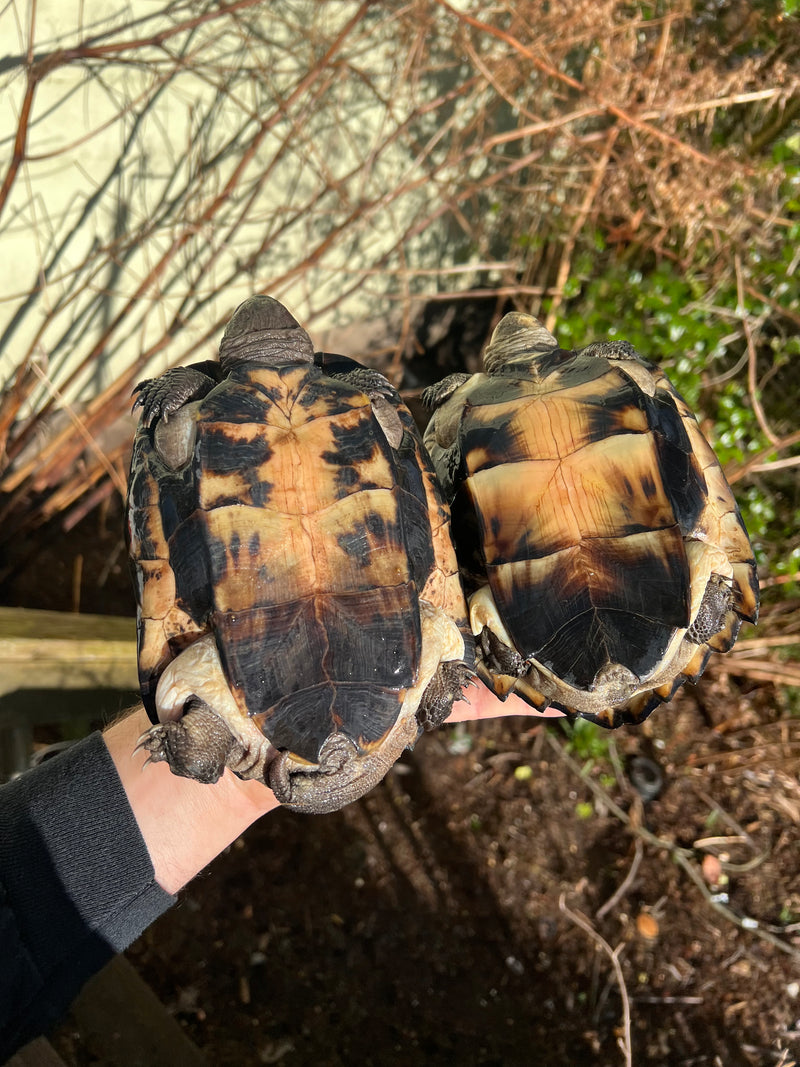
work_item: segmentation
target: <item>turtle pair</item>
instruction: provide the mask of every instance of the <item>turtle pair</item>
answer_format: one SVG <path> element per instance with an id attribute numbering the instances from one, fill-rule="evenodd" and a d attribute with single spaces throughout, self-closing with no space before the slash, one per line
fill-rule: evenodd
<path id="1" fill-rule="evenodd" d="M 333 811 L 369 790 L 423 731 L 440 725 L 476 670 L 501 698 L 514 691 L 540 709 L 549 703 L 609 726 L 640 721 L 685 679 L 700 676 L 710 652 L 730 649 L 742 620 L 757 617 L 757 583 L 752 553 L 733 495 L 692 414 L 664 376 L 623 343 L 596 344 L 578 353 L 564 351 L 534 318 L 514 313 L 501 320 L 486 351 L 484 374 L 451 376 L 425 394 L 433 413 L 423 444 L 406 407 L 385 378 L 344 357 L 315 353 L 307 334 L 277 301 L 258 295 L 238 308 L 221 339 L 220 360 L 175 369 L 138 387 L 142 418 L 134 444 L 128 502 L 128 536 L 138 603 L 139 670 L 144 704 L 156 725 L 142 740 L 152 760 L 167 760 L 174 772 L 212 783 L 228 765 L 240 776 L 262 778 L 291 809 L 312 812 Z"/>

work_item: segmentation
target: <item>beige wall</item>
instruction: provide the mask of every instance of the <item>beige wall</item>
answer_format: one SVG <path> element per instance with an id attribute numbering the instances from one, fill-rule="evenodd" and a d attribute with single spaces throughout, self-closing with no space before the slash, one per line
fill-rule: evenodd
<path id="1" fill-rule="evenodd" d="M 409 113 L 411 96 L 421 91 L 402 80 L 403 47 L 392 40 L 394 25 L 388 10 L 352 26 L 331 63 L 294 98 L 292 94 L 357 10 L 355 3 L 302 1 L 280 5 L 264 3 L 241 9 L 248 28 L 229 16 L 172 36 L 162 47 L 141 47 L 56 66 L 38 85 L 28 134 L 27 154 L 0 219 L 0 333 L 6 329 L 49 263 L 51 272 L 42 292 L 31 301 L 0 354 L 0 381 L 32 353 L 53 385 L 73 400 L 94 395 L 162 339 L 174 314 L 188 298 L 185 324 L 148 365 L 148 374 L 182 358 L 209 358 L 216 348 L 213 327 L 249 292 L 266 289 L 283 300 L 314 332 L 350 318 L 374 317 L 390 307 L 382 298 L 392 273 L 408 265 L 408 257 L 431 263 L 431 229 L 407 237 L 396 252 L 399 237 L 426 215 L 439 192 L 413 157 L 421 134 L 394 136 Z M 33 38 L 36 54 L 77 46 L 100 34 L 99 47 L 171 27 L 153 0 L 108 3 L 104 0 L 38 0 Z M 12 64 L 0 77 L 0 129 L 4 158 L 8 160 L 25 91 L 24 65 Z M 0 34 L 9 54 L 24 53 L 28 46 L 30 4 L 17 0 L 0 13 Z M 270 124 L 234 193 L 212 208 L 263 122 Z M 73 373 L 103 329 L 137 297 L 103 349 L 76 378 Z M 159 220 L 164 204 L 181 188 L 178 205 Z M 237 129 L 242 140 L 211 163 Z M 134 143 L 120 155 L 139 119 Z M 250 270 L 239 269 L 261 248 Z M 199 2 L 182 15 L 206 8 Z M 120 174 L 109 177 L 121 157 Z"/>

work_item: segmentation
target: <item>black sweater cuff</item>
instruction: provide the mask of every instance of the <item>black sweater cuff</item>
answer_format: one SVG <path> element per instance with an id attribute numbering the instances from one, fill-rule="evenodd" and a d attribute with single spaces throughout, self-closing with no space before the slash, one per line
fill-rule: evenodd
<path id="1" fill-rule="evenodd" d="M 125 947 L 176 900 L 155 882 L 153 865 L 112 760 L 99 732 L 0 788 L 0 1063 L 16 1049 L 60 1018 L 88 978 Z"/>

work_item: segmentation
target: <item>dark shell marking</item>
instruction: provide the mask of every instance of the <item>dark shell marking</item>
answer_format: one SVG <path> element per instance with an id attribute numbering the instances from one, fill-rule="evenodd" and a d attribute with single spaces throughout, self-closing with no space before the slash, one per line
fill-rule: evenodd
<path id="1" fill-rule="evenodd" d="M 230 361 L 225 378 L 198 400 L 188 400 L 168 417 L 180 441 L 189 441 L 182 466 L 167 464 L 158 437 L 160 423 L 148 427 L 146 386 L 144 420 L 136 435 L 129 487 L 129 542 L 139 607 L 139 666 L 143 700 L 153 722 L 158 722 L 155 691 L 167 664 L 200 635 L 213 632 L 225 677 L 241 714 L 256 723 L 273 745 L 313 765 L 331 734 L 343 734 L 361 753 L 379 747 L 397 720 L 407 691 L 417 683 L 421 660 L 423 601 L 455 621 L 465 639 L 465 661 L 473 663 L 472 642 L 449 527 L 449 513 L 410 413 L 385 379 L 381 400 L 389 396 L 403 437 L 396 448 L 389 443 L 368 395 L 352 384 L 347 374 L 329 375 L 320 360 L 255 360 L 253 337 L 245 337 L 247 357 Z"/>
<path id="2" fill-rule="evenodd" d="M 449 394 L 433 414 L 425 439 L 453 509 L 453 527 L 477 637 L 486 612 L 475 607 L 488 594 L 489 616 L 495 608 L 505 633 L 494 632 L 524 660 L 519 677 L 502 673 L 495 641 L 483 640 L 482 675 L 502 697 L 513 689 L 540 708 L 548 703 L 610 726 L 640 721 L 686 679 L 700 676 L 710 650 L 728 651 L 743 619 L 757 618 L 758 584 L 752 550 L 731 490 L 691 411 L 663 374 L 622 343 L 594 345 L 582 352 L 566 351 L 531 317 L 513 314 L 500 322 L 485 360 L 492 373 L 477 374 Z M 428 402 L 440 403 L 434 386 Z"/>

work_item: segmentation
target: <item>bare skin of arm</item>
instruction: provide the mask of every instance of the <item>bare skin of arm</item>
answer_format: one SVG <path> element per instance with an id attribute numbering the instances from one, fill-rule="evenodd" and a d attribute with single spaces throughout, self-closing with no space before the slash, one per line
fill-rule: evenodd
<path id="1" fill-rule="evenodd" d="M 120 777 L 153 863 L 157 882 L 166 892 L 175 893 L 189 881 L 257 819 L 280 805 L 270 790 L 260 782 L 240 780 L 227 769 L 217 784 L 207 785 L 173 775 L 166 763 L 154 763 L 144 769 L 147 753 L 141 750 L 132 755 L 140 737 L 151 726 L 146 714 L 141 706 L 107 728 L 103 736 Z M 469 703 L 463 700 L 456 703 L 447 722 L 471 721 L 511 715 L 534 717 L 559 716 L 558 712 L 538 713 L 514 695 L 502 703 L 480 684 L 477 689 L 469 689 Z"/>

